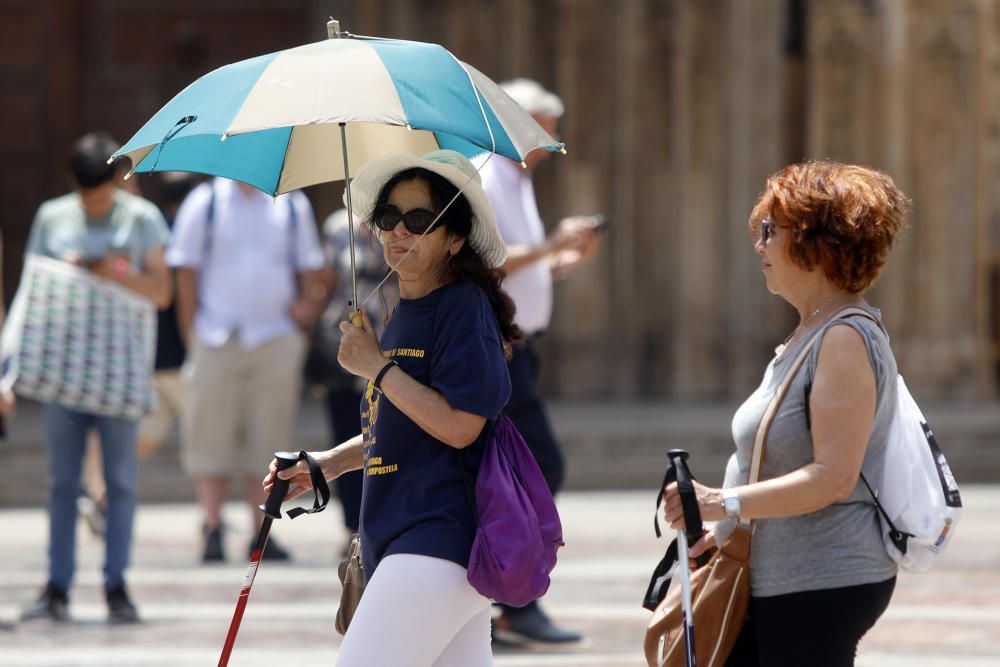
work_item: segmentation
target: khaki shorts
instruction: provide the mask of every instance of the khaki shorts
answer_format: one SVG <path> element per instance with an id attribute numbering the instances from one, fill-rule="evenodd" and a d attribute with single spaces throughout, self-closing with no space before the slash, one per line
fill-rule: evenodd
<path id="1" fill-rule="evenodd" d="M 275 451 L 295 449 L 292 442 L 300 395 L 302 367 L 305 353 L 305 339 L 300 333 L 294 332 L 266 342 L 252 349 L 243 349 L 234 335 L 221 347 L 209 347 L 196 340 L 190 349 L 185 371 L 187 399 L 182 419 L 183 444 L 181 458 L 185 469 L 194 476 L 234 476 L 263 477 Z"/>
<path id="2" fill-rule="evenodd" d="M 179 369 L 170 369 L 156 372 L 153 377 L 153 385 L 157 395 L 157 408 L 155 412 L 147 416 L 140 421 L 138 440 L 139 456 L 142 460 L 159 448 L 183 413 L 185 398 L 185 386 Z"/>

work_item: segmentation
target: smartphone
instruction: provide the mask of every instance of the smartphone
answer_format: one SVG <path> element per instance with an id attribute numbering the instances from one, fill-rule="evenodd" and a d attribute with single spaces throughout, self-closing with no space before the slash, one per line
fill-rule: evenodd
<path id="1" fill-rule="evenodd" d="M 610 225 L 611 221 L 606 215 L 599 213 L 591 216 L 597 221 L 592 230 L 596 233 L 602 233 L 606 231 Z"/>

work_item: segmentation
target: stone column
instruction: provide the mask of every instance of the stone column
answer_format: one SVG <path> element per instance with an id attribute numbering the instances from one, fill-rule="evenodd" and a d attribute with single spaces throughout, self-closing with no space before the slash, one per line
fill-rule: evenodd
<path id="1" fill-rule="evenodd" d="M 992 3 L 976 1 L 894 0 L 873 4 L 844 0 L 813 2 L 809 15 L 809 156 L 870 165 L 885 170 L 914 201 L 908 227 L 900 236 L 879 285 L 868 294 L 871 302 L 882 309 L 900 367 L 918 394 L 943 397 L 983 396 L 992 393 L 992 375 L 989 371 L 987 297 L 988 266 L 986 205 L 993 187 L 988 182 L 984 146 L 988 128 L 985 78 Z"/>
<path id="2" fill-rule="evenodd" d="M 673 99 L 672 122 L 677 144 L 676 170 L 680 191 L 676 207 L 670 211 L 675 216 L 671 247 L 677 273 L 668 288 L 677 295 L 671 341 L 675 366 L 673 390 L 678 397 L 689 399 L 717 397 L 725 393 L 727 339 L 722 325 L 725 320 L 725 288 L 729 274 L 725 249 L 727 202 L 730 85 L 736 73 L 730 69 L 728 27 L 731 20 L 733 2 L 706 3 L 686 1 L 681 3 L 678 21 L 680 32 L 676 84 L 679 92 Z"/>
<path id="3" fill-rule="evenodd" d="M 983 21 L 987 36 L 984 45 L 988 55 L 987 74 L 984 85 L 987 97 L 985 108 L 992 111 L 985 120 L 987 125 L 985 141 L 983 146 L 985 163 L 983 187 L 988 196 L 986 209 L 987 223 L 987 238 L 983 246 L 988 255 L 987 262 L 990 268 L 990 284 L 987 293 L 987 318 L 991 325 L 989 350 L 990 366 L 995 378 L 1000 367 L 1000 111 L 1000 67 L 1000 7 L 989 5 L 991 20 Z"/>
<path id="4" fill-rule="evenodd" d="M 630 342 L 635 360 L 633 371 L 634 391 L 641 396 L 663 396 L 671 390 L 675 373 L 673 341 L 678 320 L 677 309 L 679 296 L 677 235 L 680 225 L 681 184 L 678 169 L 678 55 L 682 30 L 678 20 L 682 10 L 680 1 L 661 2 L 653 1 L 630 4 L 617 32 L 623 36 L 619 50 L 624 69 L 622 94 L 617 100 L 620 144 L 614 157 L 622 169 L 617 170 L 615 193 L 615 227 L 608 236 L 615 244 L 615 292 L 621 315 L 634 329 Z M 620 236 L 625 226 L 633 228 L 627 237 Z"/>
<path id="5" fill-rule="evenodd" d="M 773 325 L 776 304 L 765 291 L 745 223 L 751 207 L 768 173 L 780 167 L 782 84 L 781 51 L 784 2 L 712 2 L 682 2 L 678 19 L 679 43 L 672 125 L 676 143 L 675 171 L 680 187 L 672 247 L 677 270 L 670 288 L 677 300 L 673 324 L 674 396 L 682 399 L 733 398 L 742 395 L 759 381 L 768 339 L 786 327 Z"/>
<path id="6" fill-rule="evenodd" d="M 600 0 L 563 0 L 551 26 L 558 53 L 555 88 L 565 102 L 566 114 L 560 124 L 568 147 L 569 155 L 552 157 L 539 167 L 535 184 L 540 196 L 555 193 L 555 200 L 547 199 L 542 213 L 551 228 L 562 216 L 607 210 L 612 198 L 616 121 L 614 102 L 618 72 L 614 56 L 618 41 L 610 30 L 620 9 Z M 588 264 L 579 268 L 565 281 L 555 285 L 555 318 L 550 329 L 554 336 L 545 349 L 550 370 L 558 369 L 557 384 L 561 394 L 569 397 L 606 396 L 613 393 L 611 374 L 616 365 L 620 347 L 619 330 L 628 324 L 615 321 L 612 315 L 613 287 L 609 278 L 611 267 L 609 243 Z"/>
<path id="7" fill-rule="evenodd" d="M 728 28 L 731 45 L 728 68 L 733 72 L 729 88 L 731 99 L 727 139 L 728 187 L 725 192 L 729 207 L 722 225 L 726 240 L 717 251 L 726 253 L 726 279 L 720 286 L 725 292 L 720 296 L 726 307 L 725 319 L 720 325 L 726 336 L 727 360 L 725 379 L 728 387 L 728 398 L 740 400 L 758 386 L 774 348 L 788 333 L 794 312 L 783 300 L 767 292 L 760 261 L 746 229 L 749 213 L 763 189 L 767 177 L 783 166 L 786 121 L 782 113 L 786 88 L 784 40 L 786 1 L 768 0 L 751 3 L 735 2 L 732 6 L 732 17 Z"/>
<path id="8" fill-rule="evenodd" d="M 987 192 L 997 187 L 985 180 L 982 146 L 989 123 L 983 85 L 987 62 L 984 40 L 990 3 L 964 0 L 947 3 L 915 0 L 906 4 L 903 48 L 907 85 L 901 107 L 905 115 L 897 121 L 905 135 L 906 169 L 899 179 L 914 201 L 910 228 L 892 257 L 897 275 L 904 274 L 907 285 L 895 348 L 902 372 L 927 394 L 952 398 L 981 397 L 993 392 L 993 376 L 988 366 L 988 326 L 985 305 L 988 270 L 985 246 Z"/>

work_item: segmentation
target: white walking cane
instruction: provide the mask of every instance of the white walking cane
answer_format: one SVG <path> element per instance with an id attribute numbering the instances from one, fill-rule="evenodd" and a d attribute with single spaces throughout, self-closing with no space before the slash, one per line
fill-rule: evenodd
<path id="1" fill-rule="evenodd" d="M 687 667 L 696 667 L 696 661 L 694 647 L 694 623 L 692 613 L 692 607 L 690 573 L 688 559 L 688 547 L 687 538 L 684 530 L 678 530 L 678 569 L 681 583 L 682 595 L 683 622 L 685 638 Z"/>

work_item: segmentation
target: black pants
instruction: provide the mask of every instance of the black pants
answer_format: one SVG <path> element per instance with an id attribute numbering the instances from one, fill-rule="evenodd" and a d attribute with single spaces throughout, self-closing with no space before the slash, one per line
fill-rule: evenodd
<path id="1" fill-rule="evenodd" d="M 539 357 L 532 342 L 527 341 L 514 347 L 513 355 L 508 364 L 511 386 L 511 396 L 503 413 L 509 417 L 523 437 L 532 452 L 553 495 L 561 489 L 565 474 L 565 463 L 561 450 L 552 430 L 537 388 L 540 366 Z"/>
<path id="2" fill-rule="evenodd" d="M 326 401 L 327 413 L 335 446 L 361 433 L 360 410 L 361 394 L 352 388 L 332 389 L 327 392 Z M 340 476 L 334 481 L 335 493 L 342 506 L 345 526 L 351 532 L 358 532 L 363 480 L 363 472 L 358 470 Z"/>
<path id="3" fill-rule="evenodd" d="M 509 417 L 523 437 L 535 458 L 552 494 L 556 495 L 563 483 L 565 475 L 565 464 L 563 455 L 553 432 L 537 389 L 537 385 L 540 369 L 540 359 L 530 339 L 514 347 L 512 359 L 508 363 L 511 386 L 511 396 L 503 414 Z M 498 605 L 508 614 L 516 614 L 519 609 L 505 605 Z M 537 602 L 531 602 L 522 609 L 530 610 L 537 606 Z"/>
<path id="4" fill-rule="evenodd" d="M 749 615 L 725 667 L 853 667 L 859 641 L 885 611 L 892 595 L 896 581 L 895 577 L 880 583 L 788 594 L 770 597 L 751 597 Z"/>

